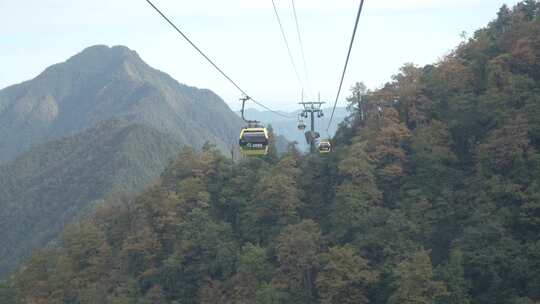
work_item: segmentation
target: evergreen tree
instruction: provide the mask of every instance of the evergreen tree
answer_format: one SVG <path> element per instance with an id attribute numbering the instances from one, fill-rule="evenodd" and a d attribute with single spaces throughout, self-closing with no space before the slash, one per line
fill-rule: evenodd
<path id="1" fill-rule="evenodd" d="M 442 277 L 448 289 L 448 293 L 443 303 L 448 304 L 466 304 L 471 303 L 469 292 L 468 282 L 465 279 L 465 271 L 462 251 L 458 248 L 454 248 L 451 253 L 447 264 L 442 269 Z"/>
<path id="2" fill-rule="evenodd" d="M 407 259 L 397 265 L 393 272 L 395 279 L 394 284 L 394 291 L 390 298 L 390 303 L 413 304 L 439 303 L 442 297 L 446 295 L 446 286 L 441 282 L 435 280 L 431 262 L 427 251 L 422 250 L 413 254 Z"/>
<path id="3" fill-rule="evenodd" d="M 315 295 L 314 289 L 315 271 L 318 265 L 318 255 L 321 249 L 321 231 L 317 224 L 311 220 L 304 220 L 298 224 L 288 226 L 280 235 L 278 239 L 277 252 L 278 260 L 280 264 L 280 276 L 286 289 L 291 295 L 294 301 L 298 303 L 312 303 Z"/>

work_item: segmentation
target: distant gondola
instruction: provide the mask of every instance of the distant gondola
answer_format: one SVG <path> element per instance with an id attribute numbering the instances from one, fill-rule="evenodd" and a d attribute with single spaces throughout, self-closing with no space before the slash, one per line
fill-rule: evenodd
<path id="1" fill-rule="evenodd" d="M 303 119 L 303 115 L 301 113 L 298 117 L 298 129 L 302 131 L 306 129 L 306 125 Z"/>
<path id="2" fill-rule="evenodd" d="M 299 120 L 298 125 L 298 129 L 302 131 L 306 129 L 306 126 L 304 122 L 302 121 L 304 120 Z"/>
<path id="3" fill-rule="evenodd" d="M 318 149 L 321 154 L 325 154 L 330 153 L 332 148 L 329 140 L 321 140 L 319 144 L 318 145 Z"/>

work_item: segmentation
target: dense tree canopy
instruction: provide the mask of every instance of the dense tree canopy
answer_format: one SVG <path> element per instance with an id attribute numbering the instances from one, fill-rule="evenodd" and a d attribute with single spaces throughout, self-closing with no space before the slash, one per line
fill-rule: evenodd
<path id="1" fill-rule="evenodd" d="M 0 300 L 9 303 L 250 303 L 265 304 L 292 303 L 419 303 L 535 304 L 540 300 L 540 3 L 528 0 L 511 9 L 503 6 L 495 20 L 436 64 L 423 67 L 407 64 L 381 90 L 370 92 L 361 84 L 354 85 L 349 107 L 351 113 L 334 138 L 334 152 L 328 155 L 301 155 L 292 145 L 284 155 L 233 163 L 208 144 L 199 153 L 186 147 L 164 172 L 159 182 L 134 199 L 111 197 L 94 214 L 67 228 L 56 244 L 36 254 L 17 272 L 0 285 Z"/>

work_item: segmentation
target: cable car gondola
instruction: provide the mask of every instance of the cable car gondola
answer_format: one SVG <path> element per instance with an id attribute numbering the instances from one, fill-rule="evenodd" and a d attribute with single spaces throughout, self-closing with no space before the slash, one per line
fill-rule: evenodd
<path id="1" fill-rule="evenodd" d="M 240 99 L 242 103 L 241 115 L 243 120 L 247 123 L 246 127 L 242 128 L 239 138 L 239 144 L 241 152 L 245 156 L 264 156 L 268 154 L 269 147 L 269 134 L 267 129 L 261 125 L 258 121 L 252 120 L 246 120 L 244 115 L 245 113 L 245 102 L 252 98 L 245 96 Z"/>
<path id="2" fill-rule="evenodd" d="M 301 115 L 299 115 L 298 122 L 298 129 L 302 131 L 306 129 L 306 125 L 303 120 Z"/>
<path id="3" fill-rule="evenodd" d="M 321 140 L 319 144 L 318 145 L 318 149 L 321 154 L 325 154 L 330 153 L 332 148 L 329 140 Z"/>
<path id="4" fill-rule="evenodd" d="M 265 127 L 257 126 L 253 127 L 248 125 L 248 126 L 242 129 L 240 135 L 239 141 L 239 145 L 243 155 L 248 156 L 264 156 L 268 154 L 268 144 L 269 142 L 268 131 Z"/>

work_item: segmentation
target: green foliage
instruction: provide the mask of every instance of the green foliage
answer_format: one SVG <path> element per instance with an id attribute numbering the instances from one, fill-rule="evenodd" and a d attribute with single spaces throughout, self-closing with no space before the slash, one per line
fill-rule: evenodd
<path id="1" fill-rule="evenodd" d="M 305 220 L 295 225 L 290 225 L 283 230 L 278 239 L 277 252 L 277 257 L 280 264 L 280 283 L 284 286 L 296 303 L 312 303 L 314 294 L 314 271 L 318 264 L 318 258 L 321 248 L 321 231 L 317 224 L 311 220 Z"/>
<path id="2" fill-rule="evenodd" d="M 34 249 L 42 246 L 59 234 L 66 224 L 90 210 L 110 193 L 120 193 L 132 191 L 140 191 L 154 180 L 176 154 L 181 145 L 177 139 L 146 126 L 127 124 L 121 121 L 111 120 L 85 132 L 37 147 L 14 161 L 0 167 L 0 273 L 0 277 L 13 268 Z"/>
<path id="3" fill-rule="evenodd" d="M 389 303 L 418 304 L 437 303 L 442 296 L 446 295 L 446 288 L 444 284 L 434 280 L 432 265 L 427 251 L 420 251 L 413 254 L 407 259 L 396 266 L 393 272 L 395 279 L 394 284 L 394 291 L 391 296 Z"/>
<path id="4" fill-rule="evenodd" d="M 249 274 L 253 276 L 257 281 L 262 282 L 269 281 L 273 275 L 272 270 L 272 266 L 269 261 L 265 249 L 259 246 L 248 243 L 242 248 L 242 252 L 239 259 L 238 272 L 242 274 Z"/>
<path id="5" fill-rule="evenodd" d="M 458 248 L 454 248 L 451 252 L 448 263 L 442 267 L 441 271 L 443 280 L 446 284 L 448 291 L 446 298 L 443 302 L 449 304 L 467 304 L 471 302 L 469 292 L 469 287 L 465 277 L 464 259 L 462 251 Z"/>
<path id="6" fill-rule="evenodd" d="M 12 286 L 5 282 L 0 282 L 0 303 L 6 303 L 17 304 L 21 303 L 20 298 L 16 290 L 14 290 Z"/>

